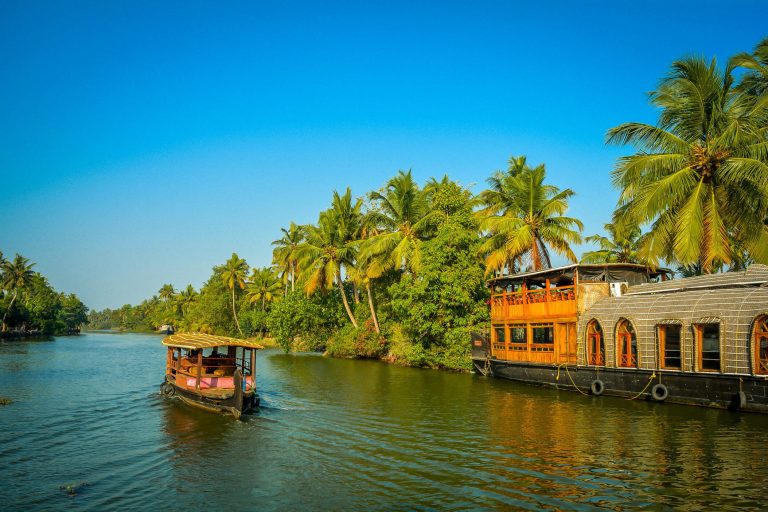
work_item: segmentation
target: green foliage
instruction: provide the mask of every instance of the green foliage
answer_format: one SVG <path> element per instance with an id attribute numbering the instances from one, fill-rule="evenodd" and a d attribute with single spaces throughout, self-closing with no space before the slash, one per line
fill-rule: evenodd
<path id="1" fill-rule="evenodd" d="M 346 325 L 332 334 L 328 340 L 326 348 L 326 354 L 333 357 L 352 358 L 380 358 L 387 353 L 388 345 L 386 338 L 380 334 L 376 333 L 372 321 L 369 320 L 357 328 L 351 325 Z"/>
<path id="2" fill-rule="evenodd" d="M 313 349 L 319 349 L 323 347 L 331 333 L 345 324 L 340 295 L 335 291 L 327 293 L 319 293 L 307 296 L 301 291 L 289 293 L 285 299 L 274 304 L 269 315 L 267 322 L 270 334 L 275 338 L 280 346 L 287 352 L 293 349 L 296 342 L 300 340 L 303 346 Z"/>
<path id="3" fill-rule="evenodd" d="M 74 294 L 66 295 L 53 289 L 46 277 L 32 270 L 34 263 L 30 263 L 28 259 L 17 254 L 12 261 L 5 260 L 0 251 L 0 291 L 4 292 L 0 297 L 0 311 L 3 319 L 2 326 L 4 331 L 8 328 L 29 332 L 38 332 L 49 335 L 56 334 L 64 334 L 77 329 L 87 322 L 87 308 Z"/>

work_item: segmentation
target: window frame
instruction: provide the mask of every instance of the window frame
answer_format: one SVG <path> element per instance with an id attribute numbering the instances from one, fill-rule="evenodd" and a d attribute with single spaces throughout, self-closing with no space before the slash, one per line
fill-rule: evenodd
<path id="1" fill-rule="evenodd" d="M 586 341 L 587 343 L 587 366 L 605 366 L 606 359 L 605 356 L 605 340 L 604 331 L 599 321 L 595 317 L 587 323 Z M 598 357 L 594 358 L 594 353 L 593 346 L 599 346 Z M 594 329 L 595 325 L 599 329 Z"/>
<path id="2" fill-rule="evenodd" d="M 752 334 L 751 339 L 753 344 L 754 372 L 757 375 L 768 375 L 768 349 L 766 352 L 766 357 L 762 358 L 760 354 L 760 343 L 761 339 L 765 338 L 768 344 L 768 314 L 764 314 L 756 317 L 753 323 Z M 762 326 L 762 330 L 758 329 Z"/>
<path id="3" fill-rule="evenodd" d="M 722 332 L 722 328 L 720 323 L 709 322 L 711 323 L 699 323 L 693 324 L 694 331 L 696 342 L 697 364 L 697 370 L 701 372 L 716 373 L 722 373 L 723 369 Z M 703 361 L 704 361 L 703 354 L 704 329 L 708 326 L 714 325 L 718 327 L 718 369 L 704 368 Z"/>
<path id="4" fill-rule="evenodd" d="M 616 366 L 620 368 L 639 368 L 639 348 L 637 338 L 637 332 L 632 322 L 626 318 L 622 318 L 617 322 L 616 333 Z M 623 360 L 625 356 L 624 348 L 628 345 L 629 349 L 629 364 L 623 364 Z M 621 332 L 622 327 L 626 325 L 630 328 L 625 332 Z M 625 342 L 624 338 L 629 334 L 629 340 Z M 633 340 L 634 342 L 634 355 L 632 352 Z"/>
<path id="5" fill-rule="evenodd" d="M 681 324 L 673 323 L 667 324 L 657 324 L 657 332 L 659 351 L 659 369 L 682 371 L 683 363 L 683 332 Z M 672 327 L 676 327 L 679 331 L 679 347 L 678 352 L 679 366 L 675 367 L 667 366 L 666 361 L 666 330 Z"/>

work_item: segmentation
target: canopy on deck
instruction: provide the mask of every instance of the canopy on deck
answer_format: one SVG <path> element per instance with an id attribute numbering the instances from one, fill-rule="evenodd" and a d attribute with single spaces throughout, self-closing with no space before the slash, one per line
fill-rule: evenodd
<path id="1" fill-rule="evenodd" d="M 223 346 L 235 346 L 254 349 L 263 349 L 263 346 L 253 341 L 227 337 L 196 333 L 189 334 L 175 334 L 168 336 L 163 339 L 162 344 L 166 346 L 190 349 L 202 349 Z"/>

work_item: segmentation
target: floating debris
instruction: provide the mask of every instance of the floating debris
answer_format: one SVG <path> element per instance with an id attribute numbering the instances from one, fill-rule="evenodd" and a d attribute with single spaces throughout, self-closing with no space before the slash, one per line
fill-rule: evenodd
<path id="1" fill-rule="evenodd" d="M 8 405 L 12 403 L 12 400 L 7 398 L 4 398 L 0 397 L 0 406 Z"/>
<path id="2" fill-rule="evenodd" d="M 60 486 L 59 489 L 66 492 L 68 496 L 72 497 L 77 495 L 78 491 L 82 488 L 88 486 L 88 482 L 83 481 L 78 484 L 69 484 Z"/>

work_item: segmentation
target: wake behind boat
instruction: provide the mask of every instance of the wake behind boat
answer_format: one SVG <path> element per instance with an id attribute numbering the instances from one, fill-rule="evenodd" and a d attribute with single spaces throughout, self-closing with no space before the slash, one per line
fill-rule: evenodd
<path id="1" fill-rule="evenodd" d="M 175 334 L 165 337 L 162 342 L 167 348 L 165 381 L 160 388 L 163 395 L 167 397 L 177 397 L 186 404 L 213 412 L 231 413 L 237 420 L 244 413 L 255 409 L 259 404 L 259 398 L 256 392 L 255 372 L 256 350 L 265 348 L 252 341 L 213 335 L 194 333 L 196 334 Z"/>

